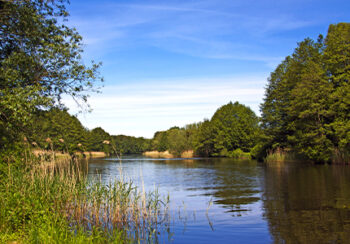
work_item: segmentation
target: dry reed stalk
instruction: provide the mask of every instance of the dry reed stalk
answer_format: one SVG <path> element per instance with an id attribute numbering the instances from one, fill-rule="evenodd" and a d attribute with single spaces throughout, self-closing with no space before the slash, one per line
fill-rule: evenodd
<path id="1" fill-rule="evenodd" d="M 161 211 L 168 209 L 167 204 L 161 206 L 158 197 L 158 193 L 150 194 L 146 194 L 142 173 L 142 192 L 138 191 L 133 185 L 131 181 L 127 182 L 123 177 L 122 167 L 120 167 L 120 181 L 116 181 L 103 186 L 101 177 L 94 182 L 87 183 L 80 164 L 77 159 L 73 160 L 63 158 L 51 157 L 48 162 L 42 157 L 39 162 L 27 167 L 31 170 L 28 175 L 30 184 L 40 184 L 40 188 L 45 189 L 45 194 L 50 194 L 49 186 L 56 180 L 65 187 L 61 188 L 66 197 L 64 202 L 56 202 L 57 205 L 63 204 L 64 208 L 59 208 L 73 226 L 81 227 L 89 231 L 93 226 L 114 230 L 128 230 L 129 234 L 143 238 L 148 238 L 150 229 L 157 229 L 157 227 L 162 221 L 166 221 L 166 212 Z"/>

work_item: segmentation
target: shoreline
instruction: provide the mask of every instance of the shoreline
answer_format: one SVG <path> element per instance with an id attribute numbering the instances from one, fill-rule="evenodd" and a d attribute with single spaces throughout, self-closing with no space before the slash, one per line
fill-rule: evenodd
<path id="1" fill-rule="evenodd" d="M 67 153 L 64 153 L 56 151 L 37 150 L 32 150 L 33 154 L 38 157 L 39 156 L 45 156 L 54 154 L 56 158 L 57 157 L 60 158 L 65 158 L 65 157 L 69 158 L 72 156 Z M 96 151 L 88 151 L 86 152 L 75 152 L 74 155 L 76 155 L 80 157 L 93 158 L 102 158 L 107 156 L 108 155 L 104 152 Z"/>
<path id="2" fill-rule="evenodd" d="M 147 157 L 154 158 L 177 158 L 177 156 L 176 156 L 168 151 L 169 150 L 167 150 L 162 152 L 158 151 L 146 151 L 141 154 Z M 192 150 L 189 150 L 182 152 L 180 156 L 182 158 L 193 158 L 194 156 L 194 151 Z"/>

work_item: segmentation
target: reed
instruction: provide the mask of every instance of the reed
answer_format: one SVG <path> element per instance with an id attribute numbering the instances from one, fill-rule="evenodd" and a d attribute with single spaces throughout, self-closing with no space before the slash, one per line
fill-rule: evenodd
<path id="1" fill-rule="evenodd" d="M 168 151 L 161 152 L 157 151 L 146 151 L 148 152 L 144 152 L 143 155 L 147 157 L 156 158 L 174 158 L 175 156 Z"/>
<path id="2" fill-rule="evenodd" d="M 128 242 L 149 242 L 157 238 L 160 229 L 169 227 L 168 198 L 162 200 L 157 190 L 152 191 L 147 193 L 138 189 L 132 182 L 124 179 L 112 181 L 106 184 L 99 179 L 88 180 L 86 176 L 87 163 L 81 162 L 74 158 L 61 158 L 53 157 L 49 160 L 29 158 L 24 166 L 1 164 L 0 171 L 0 244 L 12 241 L 22 242 L 51 243 L 89 243 L 93 242 L 102 243 L 115 242 L 119 243 Z"/>
<path id="3" fill-rule="evenodd" d="M 276 149 L 268 151 L 267 156 L 265 159 L 265 162 L 268 163 L 275 163 L 294 162 L 304 162 L 309 161 L 306 157 L 302 155 L 297 153 L 294 151 L 287 148 L 283 149 L 278 147 Z"/>
<path id="4" fill-rule="evenodd" d="M 350 151 L 348 150 L 344 150 L 334 149 L 333 152 L 332 157 L 331 159 L 332 163 L 337 164 L 350 164 Z"/>

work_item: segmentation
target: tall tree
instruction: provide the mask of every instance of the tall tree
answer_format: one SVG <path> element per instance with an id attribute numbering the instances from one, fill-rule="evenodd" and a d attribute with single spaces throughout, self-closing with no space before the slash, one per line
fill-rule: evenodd
<path id="1" fill-rule="evenodd" d="M 328 124 L 330 120 L 329 104 L 330 102 L 329 95 L 332 91 L 332 85 L 328 82 L 325 70 L 323 64 L 323 58 L 322 54 L 323 48 L 323 40 L 321 36 L 316 44 L 311 39 L 306 39 L 304 42 L 300 43 L 293 56 L 298 69 L 291 72 L 298 72 L 298 82 L 290 92 L 290 99 L 288 108 L 288 112 L 290 116 L 288 123 L 288 128 L 292 133 L 288 138 L 290 145 L 299 152 L 316 161 L 329 161 L 332 154 L 332 143 L 329 137 L 330 133 Z M 317 92 L 314 91 L 317 86 Z"/>
<path id="2" fill-rule="evenodd" d="M 330 109 L 333 116 L 333 121 L 329 124 L 334 132 L 332 138 L 336 148 L 335 149 L 341 161 L 345 161 L 346 154 L 350 159 L 350 23 L 340 23 L 338 24 L 329 26 L 328 33 L 326 39 L 326 47 L 324 51 L 324 58 L 328 77 L 333 86 L 333 91 L 331 95 L 331 104 Z"/>
<path id="3" fill-rule="evenodd" d="M 215 136 L 214 132 L 213 127 L 209 120 L 204 120 L 203 122 L 199 124 L 198 132 L 197 133 L 194 140 L 194 147 L 196 154 L 200 155 L 201 156 L 210 156 L 213 154 L 214 146 L 214 136 Z"/>
<path id="4" fill-rule="evenodd" d="M 342 23 L 335 25 L 330 25 L 325 41 L 321 35 L 316 42 L 308 38 L 299 43 L 293 54 L 282 62 L 271 75 L 266 90 L 264 102 L 261 106 L 262 116 L 262 128 L 268 141 L 263 149 L 269 148 L 273 150 L 276 145 L 283 148 L 290 148 L 314 161 L 326 161 L 349 162 L 350 158 L 350 85 L 350 23 Z"/>
<path id="5" fill-rule="evenodd" d="M 81 104 L 85 103 L 89 92 L 93 90 L 94 81 L 102 80 L 98 73 L 99 64 L 93 63 L 90 68 L 83 64 L 81 56 L 82 51 L 82 38 L 74 28 L 67 27 L 64 23 L 68 15 L 65 6 L 66 0 L 49 1 L 35 0 L 13 0 L 11 1 L 1 1 L 0 8 L 0 127 L 0 146 L 15 138 L 26 127 L 32 116 L 37 110 L 54 106 L 62 106 L 61 99 L 63 94 L 68 94 Z"/>

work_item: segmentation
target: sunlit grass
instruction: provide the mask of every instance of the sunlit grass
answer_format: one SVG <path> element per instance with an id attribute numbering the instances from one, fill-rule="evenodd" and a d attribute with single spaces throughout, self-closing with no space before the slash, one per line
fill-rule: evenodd
<path id="1" fill-rule="evenodd" d="M 5 243 L 10 241 L 44 243 L 108 243 L 113 242 L 120 243 L 132 241 L 149 241 L 155 239 L 159 233 L 158 228 L 169 225 L 168 204 L 169 199 L 161 199 L 157 190 L 147 193 L 144 190 L 140 191 L 131 181 L 119 180 L 112 181 L 107 184 L 103 184 L 100 179 L 88 180 L 84 172 L 85 165 L 76 160 L 66 159 L 46 161 L 27 158 L 26 166 L 7 165 L 1 164 L 0 197 L 0 243 Z"/>

